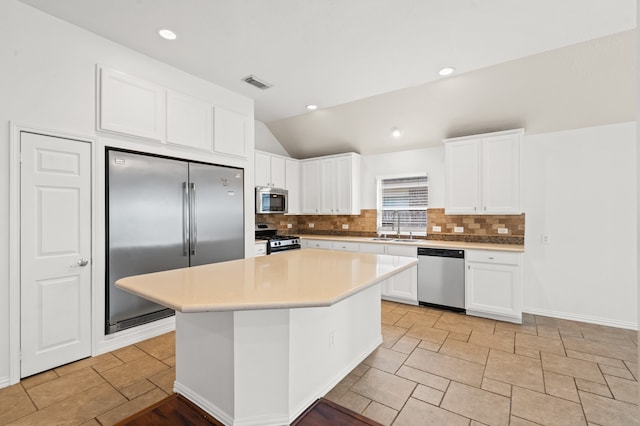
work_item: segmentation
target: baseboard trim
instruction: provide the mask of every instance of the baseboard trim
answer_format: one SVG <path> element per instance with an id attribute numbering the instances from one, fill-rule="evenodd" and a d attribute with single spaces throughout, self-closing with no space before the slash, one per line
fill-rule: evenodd
<path id="1" fill-rule="evenodd" d="M 102 340 L 98 342 L 98 351 L 94 355 L 98 355 L 122 348 L 159 335 L 175 330 L 175 315 L 167 318 L 162 319 L 136 327 L 125 330 L 109 335 L 105 335 Z"/>
<path id="2" fill-rule="evenodd" d="M 524 307 L 522 308 L 523 313 L 546 316 L 556 318 L 606 326 L 634 330 L 638 330 L 638 322 L 632 322 L 613 320 L 605 318 L 582 315 L 549 310 Z"/>
<path id="3" fill-rule="evenodd" d="M 6 377 L 0 377 L 0 389 L 7 387 L 11 385 L 11 381 L 9 376 L 4 376 Z"/>

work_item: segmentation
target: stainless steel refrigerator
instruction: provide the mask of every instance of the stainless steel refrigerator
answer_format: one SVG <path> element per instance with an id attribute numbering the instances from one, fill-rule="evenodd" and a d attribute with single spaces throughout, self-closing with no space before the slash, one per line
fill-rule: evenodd
<path id="1" fill-rule="evenodd" d="M 171 315 L 173 311 L 155 303 L 116 288 L 115 281 L 121 277 L 244 258 L 244 218 L 243 169 L 187 161 L 107 148 L 106 152 L 107 190 L 107 221 L 106 334 L 112 333 Z"/>

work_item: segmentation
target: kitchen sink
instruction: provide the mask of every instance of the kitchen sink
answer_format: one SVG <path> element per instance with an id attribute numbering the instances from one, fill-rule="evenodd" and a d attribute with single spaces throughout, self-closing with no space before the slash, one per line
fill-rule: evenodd
<path id="1" fill-rule="evenodd" d="M 420 241 L 421 240 L 410 239 L 406 239 L 388 238 L 377 237 L 373 238 L 370 238 L 371 241 L 381 241 L 398 242 L 402 242 L 407 243 L 412 242 L 410 243 L 416 242 L 416 243 Z"/>
<path id="2" fill-rule="evenodd" d="M 393 238 L 387 238 L 378 237 L 374 238 L 370 238 L 370 240 L 375 241 L 395 241 L 395 239 Z"/>

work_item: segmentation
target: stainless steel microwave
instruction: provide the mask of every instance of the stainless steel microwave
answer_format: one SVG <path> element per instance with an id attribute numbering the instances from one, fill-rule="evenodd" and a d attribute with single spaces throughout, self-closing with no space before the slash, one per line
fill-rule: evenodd
<path id="1" fill-rule="evenodd" d="M 288 212 L 288 192 L 286 189 L 267 187 L 256 187 L 255 191 L 256 195 L 256 213 L 263 214 L 272 214 L 276 213 L 283 214 Z"/>

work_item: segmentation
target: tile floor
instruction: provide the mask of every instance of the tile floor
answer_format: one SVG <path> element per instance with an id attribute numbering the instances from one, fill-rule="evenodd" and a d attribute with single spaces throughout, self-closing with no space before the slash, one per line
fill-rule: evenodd
<path id="1" fill-rule="evenodd" d="M 383 344 L 329 393 L 327 398 L 386 425 L 574 425 L 638 425 L 638 397 L 637 332 L 545 317 L 526 315 L 522 326 L 420 307 L 382 302 Z M 0 425 L 110 425 L 162 399 L 171 393 L 175 372 L 175 333 L 169 333 L 100 356 L 83 360 L 27 378 L 20 383 L 0 390 Z"/>

